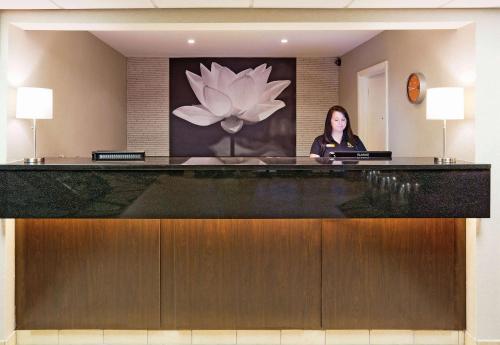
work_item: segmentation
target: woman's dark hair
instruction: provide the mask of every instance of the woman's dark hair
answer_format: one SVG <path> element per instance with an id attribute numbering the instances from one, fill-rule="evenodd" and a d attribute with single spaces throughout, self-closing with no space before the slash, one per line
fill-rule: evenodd
<path id="1" fill-rule="evenodd" d="M 331 107 L 328 112 L 326 117 L 323 136 L 322 140 L 322 149 L 324 149 L 323 146 L 326 146 L 326 144 L 334 142 L 332 135 L 332 127 L 331 120 L 334 112 L 336 111 L 342 113 L 346 119 L 346 126 L 343 132 L 343 137 L 347 136 L 347 140 L 350 144 L 354 146 L 357 144 L 355 135 L 353 133 L 351 127 L 349 116 L 345 108 L 336 104 L 335 106 Z"/>

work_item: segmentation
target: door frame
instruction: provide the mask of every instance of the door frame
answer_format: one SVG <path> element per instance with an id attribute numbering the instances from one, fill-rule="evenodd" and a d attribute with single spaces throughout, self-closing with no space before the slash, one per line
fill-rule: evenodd
<path id="1" fill-rule="evenodd" d="M 358 135 L 362 138 L 366 137 L 367 129 L 365 126 L 367 116 L 368 116 L 367 112 L 368 86 L 368 79 L 376 75 L 383 73 L 385 74 L 385 86 L 386 90 L 385 95 L 385 116 L 384 114 L 386 136 L 385 139 L 385 150 L 389 150 L 389 108 L 388 104 L 389 98 L 389 91 L 388 86 L 389 74 L 388 76 L 389 65 L 387 60 L 384 61 L 359 71 L 357 74 L 357 88 L 358 114 L 357 118 L 358 130 Z"/>

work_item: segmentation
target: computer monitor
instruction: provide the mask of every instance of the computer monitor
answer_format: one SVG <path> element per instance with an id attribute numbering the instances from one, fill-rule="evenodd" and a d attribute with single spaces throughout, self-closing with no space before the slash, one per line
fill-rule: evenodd
<path id="1" fill-rule="evenodd" d="M 335 151 L 330 153 L 330 158 L 337 160 L 347 159 L 351 160 L 355 159 L 356 160 L 392 160 L 392 151 Z"/>

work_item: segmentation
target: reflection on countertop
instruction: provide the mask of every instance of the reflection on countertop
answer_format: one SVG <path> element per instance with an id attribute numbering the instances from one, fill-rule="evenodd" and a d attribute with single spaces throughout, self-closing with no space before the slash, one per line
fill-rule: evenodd
<path id="1" fill-rule="evenodd" d="M 433 157 L 395 157 L 391 160 L 361 160 L 357 161 L 349 160 L 333 160 L 329 158 L 291 157 L 148 157 L 143 161 L 93 161 L 89 158 L 46 158 L 45 164 L 26 164 L 21 161 L 0 165 L 0 170 L 166 170 L 226 170 L 230 169 L 245 170 L 262 169 L 265 165 L 265 169 L 284 170 L 364 170 L 368 169 L 385 170 L 405 170 L 409 169 L 438 170 L 463 170 L 490 169 L 490 164 L 483 164 L 458 161 L 454 164 L 435 164 Z"/>

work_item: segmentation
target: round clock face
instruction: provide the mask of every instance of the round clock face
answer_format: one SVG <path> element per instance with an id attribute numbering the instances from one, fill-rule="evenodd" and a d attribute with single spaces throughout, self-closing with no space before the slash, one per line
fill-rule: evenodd
<path id="1" fill-rule="evenodd" d="M 420 73 L 411 73 L 407 81 L 407 95 L 410 102 L 417 104 L 422 102 L 425 96 L 425 90 L 426 92 L 425 83 L 425 77 Z"/>

